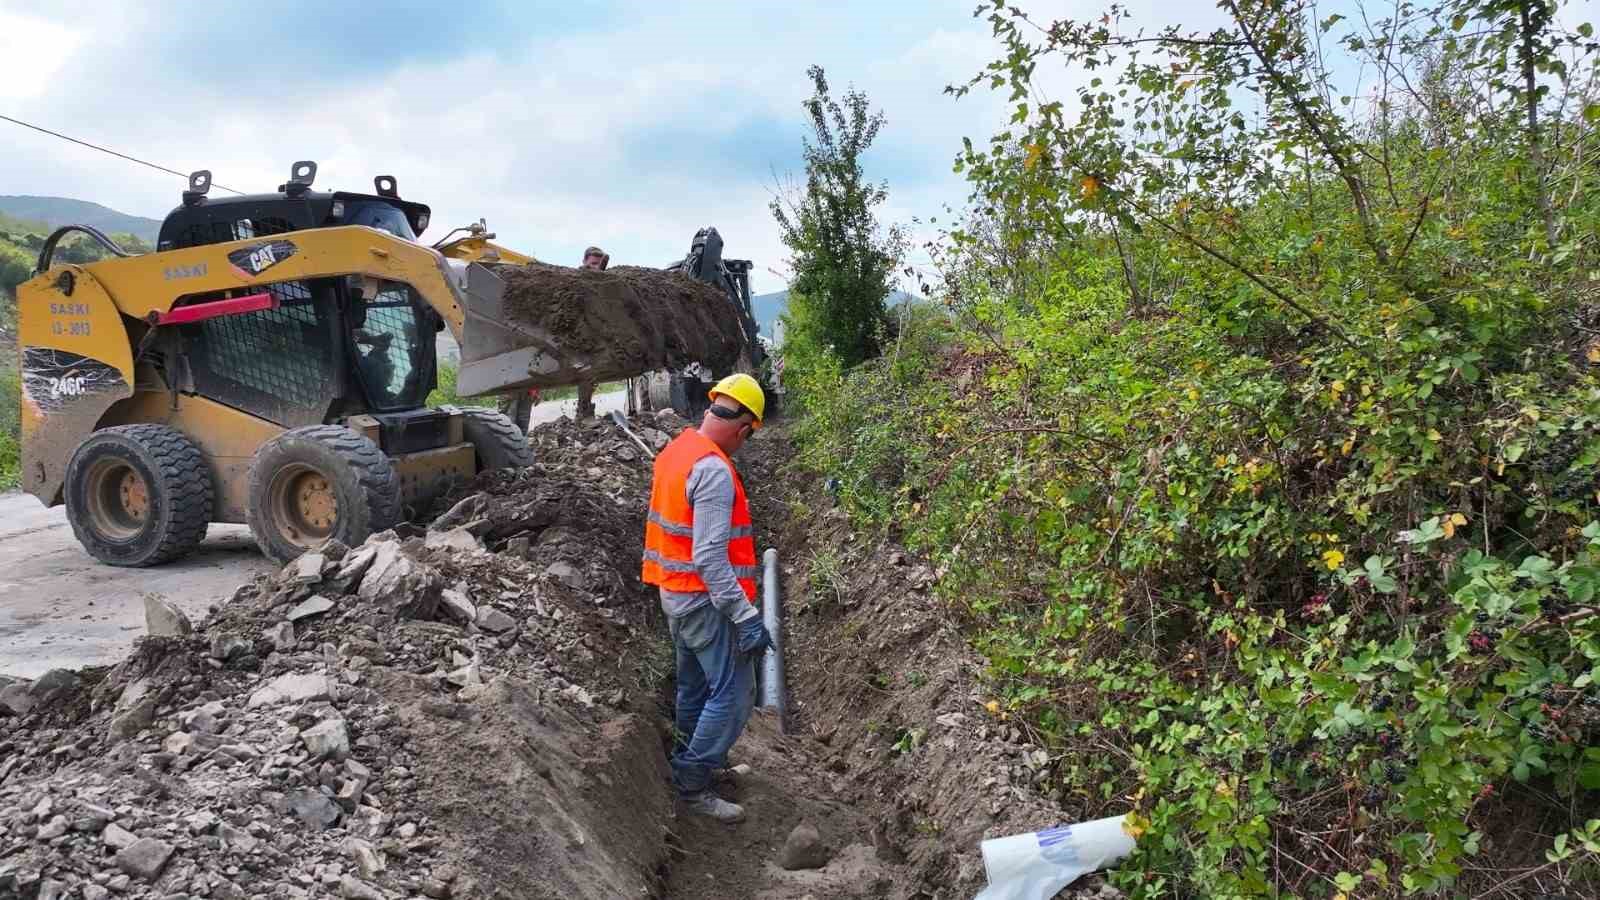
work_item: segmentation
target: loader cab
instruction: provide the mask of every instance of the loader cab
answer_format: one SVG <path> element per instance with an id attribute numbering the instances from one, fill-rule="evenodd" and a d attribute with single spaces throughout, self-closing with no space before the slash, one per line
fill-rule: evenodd
<path id="1" fill-rule="evenodd" d="M 181 326 L 185 355 L 198 392 L 286 427 L 320 423 L 359 413 L 387 414 L 419 409 L 436 383 L 435 336 L 444 323 L 418 292 L 402 283 L 352 277 L 278 281 L 265 286 L 276 302 L 273 308 Z M 158 249 L 163 251 L 225 242 L 259 241 L 229 255 L 231 262 L 254 277 L 297 252 L 292 235 L 297 231 L 348 225 L 371 227 L 412 242 L 428 226 L 429 207 L 400 199 L 393 177 L 379 176 L 374 194 L 311 191 L 316 165 L 296 162 L 290 180 L 275 193 L 220 197 L 210 195 L 209 173 L 195 173 L 181 205 L 168 215 L 159 233 Z M 197 295 L 191 303 L 216 298 Z"/>

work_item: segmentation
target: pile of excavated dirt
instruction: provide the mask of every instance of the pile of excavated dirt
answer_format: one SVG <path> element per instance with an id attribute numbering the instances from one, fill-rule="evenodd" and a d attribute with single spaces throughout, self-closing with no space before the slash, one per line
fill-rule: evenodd
<path id="1" fill-rule="evenodd" d="M 0 701 L 0 898 L 155 897 L 641 897 L 661 893 L 672 813 L 658 698 L 670 661 L 652 617 L 655 601 L 637 580 L 650 462 L 633 442 L 606 426 L 562 423 L 535 437 L 538 466 L 484 478 L 457 497 L 432 526 L 376 535 L 360 547 L 329 546 L 246 586 L 196 629 L 170 603 L 147 597 L 148 635 L 123 664 L 7 685 Z"/>
<path id="2" fill-rule="evenodd" d="M 647 371 L 678 367 L 697 362 L 718 371 L 730 368 L 737 362 L 746 340 L 726 294 L 718 288 L 680 273 L 640 267 L 622 267 L 601 271 L 536 263 L 504 270 L 503 310 L 510 321 L 552 338 L 556 355 L 584 360 L 592 380 L 627 377 Z"/>

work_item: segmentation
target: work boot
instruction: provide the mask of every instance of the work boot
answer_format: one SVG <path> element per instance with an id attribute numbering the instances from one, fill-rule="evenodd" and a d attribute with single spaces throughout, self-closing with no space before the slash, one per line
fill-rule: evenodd
<path id="1" fill-rule="evenodd" d="M 724 800 L 711 791 L 707 790 L 684 798 L 687 809 L 692 813 L 707 816 L 727 824 L 739 823 L 745 819 L 745 812 L 742 806 Z"/>

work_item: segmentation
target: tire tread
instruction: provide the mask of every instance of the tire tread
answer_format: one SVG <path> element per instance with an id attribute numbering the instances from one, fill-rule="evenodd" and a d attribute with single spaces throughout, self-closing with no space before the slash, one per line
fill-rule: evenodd
<path id="1" fill-rule="evenodd" d="M 463 415 L 470 420 L 469 425 L 475 423 L 482 428 L 473 430 L 486 431 L 494 445 L 492 449 L 500 451 L 512 467 L 524 468 L 534 465 L 535 457 L 524 433 L 508 416 L 493 409 L 468 407 L 460 409 Z M 480 444 L 479 457 L 481 462 L 485 455 Z M 473 436 L 469 434 L 467 439 L 472 440 Z M 481 443 L 474 439 L 475 444 Z"/>
<path id="2" fill-rule="evenodd" d="M 389 529 L 401 521 L 400 482 L 391 460 L 374 441 L 346 426 L 322 424 L 297 427 L 281 433 L 257 450 L 257 461 L 266 449 L 280 443 L 309 442 L 325 448 L 347 465 L 360 488 L 366 503 L 366 536 Z M 269 558 L 277 559 L 264 517 L 269 514 L 259 508 L 263 474 L 253 465 L 251 475 L 249 520 L 258 543 Z"/>
<path id="3" fill-rule="evenodd" d="M 168 562 L 192 552 L 203 540 L 211 520 L 213 503 L 213 487 L 211 474 L 200 448 L 183 433 L 166 425 L 146 423 L 110 427 L 97 430 L 94 435 L 115 434 L 137 446 L 155 465 L 155 475 L 161 482 L 150 489 L 167 495 L 171 511 L 167 527 L 155 549 L 138 561 L 117 564 L 132 567 L 148 567 Z M 79 522 L 72 520 L 71 525 L 80 542 L 89 547 Z"/>

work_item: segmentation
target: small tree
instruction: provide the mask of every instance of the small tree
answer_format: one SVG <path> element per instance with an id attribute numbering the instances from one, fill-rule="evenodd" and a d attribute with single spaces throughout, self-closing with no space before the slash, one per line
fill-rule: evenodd
<path id="1" fill-rule="evenodd" d="M 869 112 L 867 95 L 850 88 L 840 101 L 831 97 L 823 68 L 814 65 L 807 70 L 815 91 L 804 104 L 813 134 L 803 142 L 806 171 L 804 189 L 794 187 L 772 200 L 771 207 L 791 256 L 789 263 L 794 275 L 789 287 L 786 345 L 792 366 L 821 353 L 833 354 L 846 368 L 878 355 L 880 338 L 886 324 L 885 300 L 905 241 L 897 228 L 880 229 L 873 210 L 887 198 L 886 183 L 868 183 L 859 160 L 885 122 L 881 112 Z"/>

